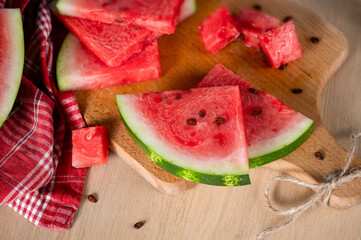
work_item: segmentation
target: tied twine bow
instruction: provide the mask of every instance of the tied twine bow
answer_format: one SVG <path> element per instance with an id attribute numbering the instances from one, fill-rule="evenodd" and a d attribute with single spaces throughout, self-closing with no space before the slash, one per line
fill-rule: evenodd
<path id="1" fill-rule="evenodd" d="M 287 216 L 291 216 L 291 218 L 285 222 L 277 226 L 271 227 L 264 229 L 261 233 L 257 234 L 256 239 L 258 240 L 262 239 L 267 235 L 273 233 L 282 229 L 293 223 L 294 221 L 308 209 L 323 199 L 323 204 L 327 205 L 333 192 L 344 184 L 348 183 L 352 181 L 357 178 L 361 177 L 361 168 L 355 168 L 348 170 L 353 156 L 356 150 L 357 143 L 357 139 L 361 137 L 361 132 L 352 135 L 352 146 L 346 161 L 344 168 L 329 175 L 324 178 L 324 182 L 317 184 L 310 184 L 299 180 L 292 177 L 275 177 L 269 181 L 265 191 L 265 200 L 267 203 L 270 210 L 280 215 Z M 316 189 L 315 194 L 305 203 L 301 205 L 285 210 L 280 210 L 275 208 L 271 203 L 269 195 L 269 190 L 272 184 L 277 181 L 282 181 L 295 183 L 299 185 L 314 189 Z"/>

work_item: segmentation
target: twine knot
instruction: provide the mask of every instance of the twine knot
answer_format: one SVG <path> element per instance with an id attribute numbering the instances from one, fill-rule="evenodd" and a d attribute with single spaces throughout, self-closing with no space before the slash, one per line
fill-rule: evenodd
<path id="1" fill-rule="evenodd" d="M 269 181 L 265 190 L 265 200 L 270 210 L 280 215 L 287 216 L 291 216 L 291 218 L 285 222 L 277 226 L 264 229 L 261 233 L 257 234 L 256 239 L 258 240 L 262 239 L 267 235 L 273 233 L 282 229 L 293 223 L 294 221 L 308 209 L 313 206 L 318 202 L 322 201 L 324 205 L 328 205 L 330 199 L 333 192 L 341 186 L 352 181 L 356 178 L 361 178 L 361 169 L 357 168 L 349 169 L 350 164 L 353 156 L 356 150 L 357 141 L 361 136 L 361 132 L 352 135 L 351 140 L 351 149 L 347 158 L 345 166 L 340 170 L 338 170 L 324 177 L 323 183 L 316 184 L 312 184 L 304 182 L 292 177 L 281 177 L 279 176 L 274 178 Z M 273 206 L 270 200 L 269 194 L 269 190 L 272 184 L 277 181 L 281 181 L 290 182 L 303 186 L 316 190 L 315 194 L 305 203 L 295 207 L 289 209 L 283 210 L 278 209 Z"/>

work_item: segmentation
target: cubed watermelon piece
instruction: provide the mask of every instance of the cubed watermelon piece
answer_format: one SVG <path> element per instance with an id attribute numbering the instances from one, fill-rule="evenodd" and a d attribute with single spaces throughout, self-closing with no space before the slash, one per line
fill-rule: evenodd
<path id="1" fill-rule="evenodd" d="M 215 55 L 219 51 L 225 47 L 230 43 L 237 39 L 240 34 L 235 26 L 233 18 L 231 12 L 224 6 L 220 6 L 216 11 L 206 18 L 203 21 L 199 26 L 200 33 L 201 37 L 206 49 Z"/>
<path id="2" fill-rule="evenodd" d="M 280 24 L 280 20 L 277 18 L 258 11 L 251 9 L 245 8 L 235 17 L 235 24 L 240 33 L 244 36 L 244 42 L 247 46 L 252 47 L 258 50 L 262 49 L 261 48 L 259 39 L 258 39 L 261 34 L 268 30 L 278 27 Z"/>
<path id="3" fill-rule="evenodd" d="M 302 57 L 302 48 L 299 42 L 296 31 L 293 21 L 289 21 L 276 28 L 271 30 L 264 33 L 259 37 L 261 46 L 265 52 L 270 63 L 273 68 L 278 68 L 283 65 Z"/>
<path id="4" fill-rule="evenodd" d="M 90 166 L 106 164 L 108 163 L 108 129 L 103 126 L 97 126 L 95 127 L 91 127 L 74 130 L 72 132 L 72 166 L 76 168 L 90 167 Z"/>

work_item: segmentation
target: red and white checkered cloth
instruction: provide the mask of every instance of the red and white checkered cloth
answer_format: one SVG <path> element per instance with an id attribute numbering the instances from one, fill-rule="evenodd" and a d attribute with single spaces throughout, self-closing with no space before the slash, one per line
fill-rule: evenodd
<path id="1" fill-rule="evenodd" d="M 53 24 L 46 0 L 0 0 L 0 7 L 19 7 L 23 12 L 26 53 L 24 71 L 21 85 L 17 100 L 12 112 L 0 130 L 0 205 L 6 204 L 14 210 L 30 221 L 39 226 L 56 230 L 67 230 L 72 222 L 81 200 L 86 173 L 86 169 L 76 169 L 71 166 L 71 130 L 86 127 L 80 112 L 73 92 L 59 93 L 56 88 L 53 77 L 53 57 L 54 49 L 58 49 L 61 41 L 65 33 L 64 29 L 52 32 Z"/>

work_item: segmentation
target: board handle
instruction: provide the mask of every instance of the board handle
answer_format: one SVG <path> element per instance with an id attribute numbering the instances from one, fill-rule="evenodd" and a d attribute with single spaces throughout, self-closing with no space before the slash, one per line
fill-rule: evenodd
<path id="1" fill-rule="evenodd" d="M 275 161 L 263 166 L 265 167 L 280 171 L 288 174 L 298 179 L 307 183 L 316 184 L 323 182 L 324 178 L 333 173 L 341 169 L 345 166 L 349 152 L 338 143 L 328 132 L 324 126 L 320 124 L 308 140 L 295 152 L 280 160 Z M 353 181 L 343 185 L 332 193 L 329 203 L 329 205 L 335 208 L 344 209 L 349 208 L 358 204 L 361 202 L 361 179 L 355 179 Z M 361 165 L 361 160 L 355 156 L 353 156 L 350 169 Z M 315 152 L 321 152 L 323 159 L 316 156 Z"/>

